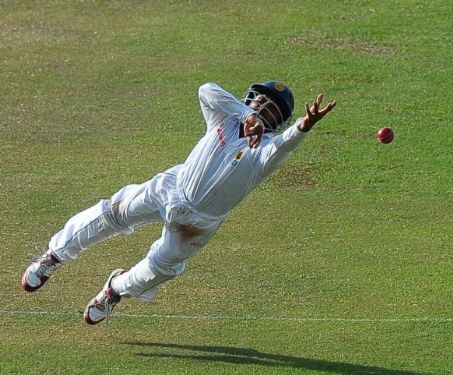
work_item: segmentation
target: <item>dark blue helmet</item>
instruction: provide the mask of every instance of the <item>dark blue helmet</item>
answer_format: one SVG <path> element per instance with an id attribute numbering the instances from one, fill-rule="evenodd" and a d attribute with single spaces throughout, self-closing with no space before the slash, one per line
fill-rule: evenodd
<path id="1" fill-rule="evenodd" d="M 270 80 L 262 83 L 253 84 L 245 94 L 245 104 L 248 106 L 255 96 L 259 94 L 264 95 L 276 103 L 282 114 L 283 121 L 272 128 L 273 131 L 277 130 L 283 126 L 286 126 L 290 122 L 294 109 L 294 97 L 291 90 L 281 81 Z"/>

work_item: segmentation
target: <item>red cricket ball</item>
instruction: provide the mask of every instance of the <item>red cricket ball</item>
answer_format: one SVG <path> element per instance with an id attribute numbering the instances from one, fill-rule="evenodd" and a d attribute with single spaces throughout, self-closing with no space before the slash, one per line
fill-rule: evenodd
<path id="1" fill-rule="evenodd" d="M 391 128 L 387 127 L 382 127 L 377 134 L 377 137 L 380 142 L 384 144 L 387 144 L 393 141 L 394 137 L 394 133 Z"/>

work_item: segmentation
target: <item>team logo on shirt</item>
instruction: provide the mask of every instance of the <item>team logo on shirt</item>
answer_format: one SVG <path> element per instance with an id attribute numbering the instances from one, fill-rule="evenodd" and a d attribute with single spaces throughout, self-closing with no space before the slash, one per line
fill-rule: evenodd
<path id="1" fill-rule="evenodd" d="M 242 158 L 243 155 L 243 151 L 241 150 L 239 151 L 235 154 L 234 159 L 231 164 L 233 165 L 231 166 L 236 166 L 241 158 Z"/>
<path id="2" fill-rule="evenodd" d="M 222 148 L 226 145 L 225 137 L 223 131 L 223 124 L 221 124 L 217 129 L 217 135 L 220 145 L 221 149 Z"/>

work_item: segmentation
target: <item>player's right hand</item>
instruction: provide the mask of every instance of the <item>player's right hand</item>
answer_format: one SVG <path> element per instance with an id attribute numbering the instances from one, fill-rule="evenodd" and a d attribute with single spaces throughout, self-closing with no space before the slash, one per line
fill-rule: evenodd
<path id="1" fill-rule="evenodd" d="M 265 128 L 263 122 L 254 114 L 248 116 L 244 124 L 244 135 L 246 136 L 248 143 L 249 148 L 256 148 L 259 144 L 264 133 Z"/>

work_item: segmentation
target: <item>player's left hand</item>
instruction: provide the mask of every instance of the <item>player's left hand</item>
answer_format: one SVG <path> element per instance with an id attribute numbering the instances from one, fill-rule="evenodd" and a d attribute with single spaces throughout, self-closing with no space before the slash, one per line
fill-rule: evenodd
<path id="1" fill-rule="evenodd" d="M 244 124 L 244 135 L 246 136 L 248 143 L 249 148 L 256 148 L 260 144 L 262 136 L 263 136 L 265 128 L 263 122 L 255 115 L 251 115 L 247 117 L 247 118 Z"/>

